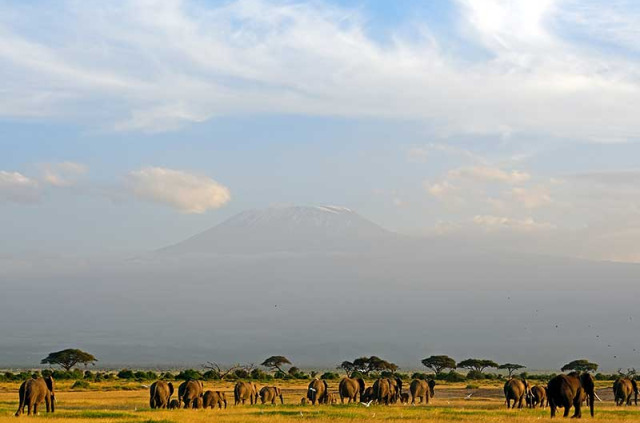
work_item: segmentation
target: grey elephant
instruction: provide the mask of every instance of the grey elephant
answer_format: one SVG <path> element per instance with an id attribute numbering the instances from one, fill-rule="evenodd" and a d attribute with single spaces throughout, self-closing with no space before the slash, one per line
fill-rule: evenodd
<path id="1" fill-rule="evenodd" d="M 24 408 L 27 407 L 27 414 L 31 416 L 31 413 L 37 414 L 39 404 L 45 402 L 47 412 L 55 412 L 55 385 L 53 377 L 45 377 L 47 378 L 30 379 L 22 383 L 19 389 L 19 406 L 15 416 L 19 416 L 24 412 Z"/>
<path id="2" fill-rule="evenodd" d="M 203 396 L 204 390 L 204 385 L 202 381 L 192 379 L 182 383 L 178 389 L 178 401 L 181 405 L 184 404 L 184 408 L 191 408 L 194 400 Z"/>
<path id="3" fill-rule="evenodd" d="M 203 408 L 214 408 L 217 406 L 221 409 L 223 408 L 223 404 L 225 409 L 227 408 L 227 404 L 226 393 L 219 391 L 211 391 L 209 390 L 204 393 L 203 398 Z"/>
<path id="4" fill-rule="evenodd" d="M 414 405 L 417 398 L 421 399 L 420 400 L 420 404 L 429 404 L 430 398 L 434 396 L 434 388 L 436 384 L 434 380 L 414 379 L 411 383 L 409 389 L 411 396 L 411 404 Z"/>
<path id="5" fill-rule="evenodd" d="M 256 384 L 251 382 L 240 381 L 235 384 L 234 390 L 234 402 L 236 406 L 241 403 L 244 405 L 246 400 L 249 400 L 251 405 L 257 404 L 258 396 L 258 390 Z"/>
<path id="6" fill-rule="evenodd" d="M 166 381 L 160 380 L 153 383 L 150 387 L 150 406 L 152 409 L 161 408 L 165 408 L 169 405 L 170 399 L 174 392 L 174 388 L 171 382 L 167 383 Z"/>
<path id="7" fill-rule="evenodd" d="M 307 391 L 307 397 L 313 406 L 317 403 L 322 404 L 326 404 L 328 401 L 328 386 L 326 380 L 314 379 L 309 383 Z"/>
<path id="8" fill-rule="evenodd" d="M 529 387 L 528 382 L 524 379 L 510 378 L 504 385 L 503 389 L 506 402 L 507 408 L 516 408 L 516 404 L 519 409 L 523 408 L 523 401 L 528 397 L 529 393 Z"/>
<path id="9" fill-rule="evenodd" d="M 625 377 L 626 378 L 619 378 L 614 382 L 613 387 L 613 391 L 616 405 L 620 406 L 626 403 L 626 405 L 632 405 L 632 395 L 636 406 L 638 403 L 638 387 L 636 381 Z"/>
<path id="10" fill-rule="evenodd" d="M 367 387 L 361 397 L 361 402 L 365 403 L 369 403 L 371 401 L 376 401 L 375 396 L 374 389 L 372 386 L 368 387 Z"/>
<path id="11" fill-rule="evenodd" d="M 264 387 L 259 391 L 259 395 L 262 404 L 268 403 L 275 404 L 278 397 L 283 405 L 284 404 L 282 392 L 279 387 L 271 386 L 273 387 Z"/>
<path id="12" fill-rule="evenodd" d="M 169 402 L 168 409 L 179 409 L 180 407 L 180 403 L 177 399 L 173 399 Z"/>
<path id="13" fill-rule="evenodd" d="M 374 398 L 378 403 L 388 405 L 388 404 L 397 402 L 402 391 L 402 381 L 398 378 L 394 379 L 386 378 L 380 378 L 375 381 L 373 385 Z"/>
<path id="14" fill-rule="evenodd" d="M 360 395 L 360 400 L 362 403 L 362 396 L 365 390 L 365 381 L 361 378 L 351 378 L 345 377 L 340 381 L 338 390 L 341 402 L 344 403 L 344 399 L 347 398 L 348 399 L 348 403 L 355 402 Z"/>
<path id="15" fill-rule="evenodd" d="M 570 372 L 572 373 L 559 375 L 555 377 L 548 382 L 547 389 L 548 402 L 550 409 L 552 418 L 555 417 L 557 407 L 564 407 L 564 417 L 568 417 L 571 407 L 574 406 L 574 413 L 573 418 L 582 418 L 581 410 L 582 402 L 586 400 L 589 407 L 591 416 L 594 417 L 595 383 L 592 375 L 588 373 Z"/>

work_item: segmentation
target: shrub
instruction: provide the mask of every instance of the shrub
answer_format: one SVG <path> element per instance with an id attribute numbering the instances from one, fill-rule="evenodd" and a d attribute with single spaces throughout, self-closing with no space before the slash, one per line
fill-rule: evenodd
<path id="1" fill-rule="evenodd" d="M 243 369 L 238 369 L 233 372 L 233 373 L 236 378 L 241 379 L 246 379 L 250 378 L 250 374 L 247 370 Z"/>
<path id="2" fill-rule="evenodd" d="M 479 389 L 479 385 L 473 384 L 468 384 L 467 386 L 466 384 L 466 389 Z"/>
<path id="3" fill-rule="evenodd" d="M 367 376 L 358 371 L 354 371 L 351 375 L 351 378 L 360 378 L 365 379 L 366 377 Z"/>
<path id="4" fill-rule="evenodd" d="M 134 372 L 130 370 L 127 369 L 123 369 L 117 373 L 117 377 L 120 379 L 122 379 L 129 380 L 134 378 Z"/>
<path id="5" fill-rule="evenodd" d="M 482 372 L 475 370 L 471 370 L 467 373 L 466 377 L 467 379 L 474 380 L 481 380 L 485 378 L 485 376 Z"/>
<path id="6" fill-rule="evenodd" d="M 203 376 L 199 371 L 192 369 L 188 369 L 181 371 L 177 376 L 176 374 L 175 379 L 180 380 L 189 380 L 191 379 L 198 380 L 203 378 Z"/>
<path id="7" fill-rule="evenodd" d="M 72 384 L 71 389 L 88 389 L 90 386 L 89 382 L 88 382 L 85 380 L 77 380 Z"/>
<path id="8" fill-rule="evenodd" d="M 326 372 L 321 375 L 321 379 L 330 380 L 335 380 L 340 378 L 340 375 L 336 373 L 332 372 Z"/>
<path id="9" fill-rule="evenodd" d="M 439 379 L 444 380 L 448 382 L 462 382 L 466 381 L 466 380 L 465 376 L 453 370 L 450 371 L 446 373 L 442 373 L 439 375 Z"/>
<path id="10" fill-rule="evenodd" d="M 202 374 L 204 380 L 220 380 L 220 376 L 218 372 L 213 370 L 209 370 Z M 169 379 L 166 377 L 167 373 L 162 374 L 162 378 Z M 171 375 L 170 378 L 173 378 L 173 375 Z"/>

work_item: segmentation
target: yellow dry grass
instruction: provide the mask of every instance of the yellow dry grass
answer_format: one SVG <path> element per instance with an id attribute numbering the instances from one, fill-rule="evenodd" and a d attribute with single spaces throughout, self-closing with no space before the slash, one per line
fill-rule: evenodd
<path id="1" fill-rule="evenodd" d="M 506 410 L 501 395 L 501 384 L 482 384 L 469 400 L 463 398 L 468 392 L 463 385 L 457 384 L 437 386 L 436 396 L 429 406 L 408 406 L 402 405 L 365 407 L 359 404 L 344 405 L 300 406 L 300 398 L 304 396 L 306 383 L 281 383 L 285 397 L 285 405 L 233 406 L 232 383 L 219 384 L 206 383 L 206 389 L 226 390 L 230 406 L 225 410 L 150 410 L 148 403 L 148 391 L 138 383 L 125 383 L 113 382 L 92 384 L 91 389 L 79 392 L 71 390 L 69 382 L 57 383 L 58 408 L 54 414 L 46 414 L 43 407 L 39 417 L 22 416 L 22 420 L 46 419 L 61 423 L 77 423 L 86 421 L 96 423 L 203 423 L 212 421 L 233 423 L 248 422 L 282 423 L 312 421 L 317 422 L 369 422 L 379 420 L 389 422 L 489 422 L 493 423 L 510 422 L 531 422 L 549 419 L 549 410 L 536 409 Z M 640 421 L 640 407 L 615 407 L 609 394 L 608 383 L 600 383 L 598 392 L 605 402 L 597 404 L 595 420 L 610 422 L 623 422 Z M 14 415 L 17 408 L 17 384 L 0 384 L 0 423 L 16 422 Z M 331 392 L 337 391 L 337 382 L 330 384 Z M 591 421 L 585 409 L 584 418 Z"/>

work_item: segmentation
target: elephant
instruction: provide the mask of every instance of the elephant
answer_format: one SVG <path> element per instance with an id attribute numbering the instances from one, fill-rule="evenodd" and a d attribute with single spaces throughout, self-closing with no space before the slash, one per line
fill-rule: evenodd
<path id="1" fill-rule="evenodd" d="M 548 402 L 551 412 L 551 418 L 555 417 L 557 407 L 564 407 L 564 417 L 568 416 L 571 405 L 575 409 L 573 417 L 578 418 L 582 417 L 581 410 L 582 402 L 586 399 L 590 409 L 590 413 L 593 418 L 594 414 L 595 384 L 591 374 L 587 373 L 571 372 L 572 373 L 559 375 L 555 377 L 548 382 L 547 389 Z"/>
<path id="2" fill-rule="evenodd" d="M 535 385 L 530 390 L 529 398 L 528 402 L 530 408 L 534 408 L 539 405 L 541 408 L 545 408 L 545 403 L 548 402 L 547 398 L 547 394 L 546 387 Z"/>
<path id="3" fill-rule="evenodd" d="M 380 378 L 375 381 L 373 386 L 374 398 L 378 403 L 383 403 L 386 405 L 397 402 L 402 391 L 402 380 L 399 378 L 394 379 L 384 378 Z"/>
<path id="4" fill-rule="evenodd" d="M 402 393 L 403 383 L 401 378 L 397 377 L 394 379 L 389 379 L 390 386 L 392 391 L 392 394 L 390 400 L 391 403 L 395 403 L 400 400 L 400 396 Z"/>
<path id="5" fill-rule="evenodd" d="M 203 397 L 199 396 L 200 397 L 197 397 L 192 400 L 192 408 L 195 409 L 200 409 L 204 408 L 204 404 Z"/>
<path id="6" fill-rule="evenodd" d="M 338 398 L 338 397 L 336 394 L 332 393 L 328 393 L 327 398 L 327 403 L 333 405 L 337 404 Z"/>
<path id="7" fill-rule="evenodd" d="M 168 383 L 162 380 L 160 380 L 153 383 L 150 388 L 150 406 L 152 409 L 161 408 L 165 408 L 169 405 L 170 399 L 174 392 L 174 385 L 170 382 Z"/>
<path id="8" fill-rule="evenodd" d="M 256 384 L 251 382 L 240 381 L 235 384 L 234 390 L 234 404 L 237 405 L 241 402 L 244 406 L 246 400 L 249 400 L 251 405 L 257 404 L 258 398 L 258 390 Z"/>
<path id="9" fill-rule="evenodd" d="M 634 397 L 634 401 L 636 406 L 638 403 L 638 389 L 637 382 L 628 378 L 618 378 L 613 385 L 613 391 L 615 399 L 616 405 L 620 406 L 626 403 L 626 405 L 632 405 L 632 394 Z"/>
<path id="10" fill-rule="evenodd" d="M 326 380 L 314 379 L 309 383 L 307 393 L 307 397 L 311 402 L 313 406 L 317 402 L 320 404 L 326 404 L 328 400 L 328 386 Z"/>
<path id="11" fill-rule="evenodd" d="M 55 385 L 54 380 L 51 376 L 43 378 L 30 379 L 22 383 L 19 389 L 19 406 L 15 416 L 19 416 L 24 412 L 24 408 L 27 407 L 27 414 L 37 414 L 38 410 L 38 405 L 44 401 L 46 406 L 46 412 L 55 412 Z"/>
<path id="12" fill-rule="evenodd" d="M 366 403 L 370 402 L 371 401 L 375 401 L 374 391 L 374 387 L 367 387 L 361 397 L 361 402 Z"/>
<path id="13" fill-rule="evenodd" d="M 420 404 L 428 404 L 430 399 L 430 398 L 434 396 L 434 388 L 436 384 L 434 380 L 414 379 L 411 383 L 409 389 L 411 396 L 411 404 L 415 405 L 416 398 L 420 398 Z"/>
<path id="14" fill-rule="evenodd" d="M 355 402 L 359 393 L 360 397 L 360 401 L 362 401 L 362 396 L 365 390 L 365 381 L 361 378 L 351 378 L 345 377 L 340 381 L 338 390 L 341 402 L 344 403 L 344 399 L 347 398 L 348 399 L 348 403 Z"/>
<path id="15" fill-rule="evenodd" d="M 184 402 L 184 408 L 190 408 L 192 405 L 192 401 L 203 396 L 204 388 L 203 382 L 198 380 L 191 379 L 184 382 L 179 386 L 178 391 L 178 401 L 181 406 Z"/>
<path id="16" fill-rule="evenodd" d="M 517 405 L 520 410 L 523 406 L 523 400 L 529 396 L 529 389 L 528 382 L 524 379 L 520 379 L 510 378 L 505 384 L 503 389 L 505 397 L 507 408 L 515 408 L 517 403 Z M 510 403 L 513 401 L 513 404 Z"/>
<path id="17" fill-rule="evenodd" d="M 221 410 L 223 408 L 223 404 L 225 409 L 227 408 L 227 404 L 226 393 L 219 391 L 211 391 L 209 390 L 204 393 L 203 398 L 203 408 L 215 408 L 216 404 Z"/>
<path id="18" fill-rule="evenodd" d="M 177 399 L 173 399 L 169 402 L 168 409 L 179 409 L 180 407 L 180 403 Z"/>
<path id="19" fill-rule="evenodd" d="M 409 393 L 402 393 L 400 397 L 400 402 L 403 404 L 408 404 L 410 396 Z"/>
<path id="20" fill-rule="evenodd" d="M 275 404 L 278 397 L 283 405 L 284 404 L 282 392 L 280 388 L 274 386 L 272 387 L 263 387 L 259 392 L 260 399 L 262 404 L 268 403 Z"/>

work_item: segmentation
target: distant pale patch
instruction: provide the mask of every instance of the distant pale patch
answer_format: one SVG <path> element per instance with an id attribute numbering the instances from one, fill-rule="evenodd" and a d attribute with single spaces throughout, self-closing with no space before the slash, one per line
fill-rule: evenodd
<path id="1" fill-rule="evenodd" d="M 58 187 L 62 187 L 74 185 L 76 184 L 79 177 L 89 171 L 87 166 L 79 163 L 69 162 L 61 162 L 59 163 L 47 163 L 40 165 L 42 176 L 42 181 L 50 185 Z"/>
<path id="2" fill-rule="evenodd" d="M 495 230 L 511 230 L 528 232 L 553 229 L 555 226 L 546 222 L 539 222 L 530 217 L 523 219 L 518 219 L 514 218 L 488 215 L 478 215 L 473 218 L 473 222 L 486 230 L 492 231 Z"/>
<path id="3" fill-rule="evenodd" d="M 157 167 L 148 167 L 140 170 L 130 172 L 127 177 L 129 186 L 136 197 L 145 200 L 169 205 L 185 213 L 203 213 L 208 210 L 223 207 L 230 199 L 230 190 L 207 176 L 191 174 L 183 171 Z"/>
<path id="4" fill-rule="evenodd" d="M 37 202 L 40 198 L 40 192 L 38 182 L 18 172 L 0 171 L 0 202 L 29 203 Z"/>

